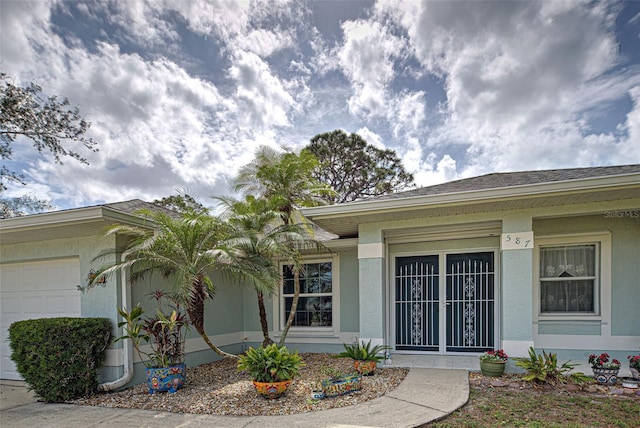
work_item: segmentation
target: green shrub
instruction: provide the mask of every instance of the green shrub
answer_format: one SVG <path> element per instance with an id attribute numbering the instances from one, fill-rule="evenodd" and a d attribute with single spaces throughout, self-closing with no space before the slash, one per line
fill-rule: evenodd
<path id="1" fill-rule="evenodd" d="M 237 366 L 239 371 L 246 371 L 252 380 L 260 382 L 275 382 L 293 379 L 299 372 L 299 368 L 304 365 L 297 351 L 292 354 L 285 346 L 279 347 L 276 343 L 266 347 L 250 348 L 245 354 L 240 356 Z"/>
<path id="2" fill-rule="evenodd" d="M 590 381 L 589 377 L 580 372 L 570 373 L 577 364 L 572 364 L 568 361 L 558 367 L 557 355 L 553 353 L 548 354 L 543 350 L 541 355 L 537 355 L 533 347 L 529 347 L 529 358 L 515 358 L 516 366 L 523 368 L 528 372 L 523 377 L 523 380 L 546 384 L 554 386 L 560 384 L 566 383 L 571 380 L 577 383 L 582 383 Z"/>
<path id="3" fill-rule="evenodd" d="M 17 370 L 31 389 L 46 402 L 60 402 L 95 392 L 98 384 L 97 370 L 104 360 L 104 351 L 110 342 L 111 321 L 105 318 L 44 318 L 14 322 L 9 329 L 9 340 L 12 351 L 11 358 L 16 364 Z"/>

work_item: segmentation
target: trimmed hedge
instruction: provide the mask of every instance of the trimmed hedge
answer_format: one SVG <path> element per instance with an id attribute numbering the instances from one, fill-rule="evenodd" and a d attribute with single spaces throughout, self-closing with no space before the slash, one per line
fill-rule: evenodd
<path id="1" fill-rule="evenodd" d="M 46 402 L 61 402 L 93 393 L 97 390 L 98 381 L 97 370 L 104 360 L 104 351 L 110 343 L 111 321 L 106 318 L 43 318 L 14 322 L 9 329 L 9 340 L 12 351 L 11 358 L 16 364 L 17 370 L 31 389 Z"/>

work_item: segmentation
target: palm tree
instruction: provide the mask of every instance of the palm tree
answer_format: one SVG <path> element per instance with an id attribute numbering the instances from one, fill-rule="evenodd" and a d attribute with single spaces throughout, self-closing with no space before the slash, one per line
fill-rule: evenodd
<path id="1" fill-rule="evenodd" d="M 324 204 L 323 196 L 334 194 L 332 189 L 313 178 L 313 172 L 319 163 L 310 151 L 304 150 L 298 155 L 290 151 L 279 152 L 263 145 L 257 150 L 255 160 L 240 169 L 234 181 L 233 190 L 262 199 L 269 200 L 271 205 L 278 211 L 284 225 L 292 225 L 297 207 L 320 205 Z M 288 318 L 278 345 L 283 346 L 288 332 L 294 320 L 300 295 L 300 273 L 304 265 L 299 257 L 291 259 L 294 276 L 294 295 Z M 309 240 L 313 242 L 311 228 L 307 227 Z M 304 217 L 299 216 L 301 225 L 306 225 Z"/>
<path id="2" fill-rule="evenodd" d="M 210 348 L 220 356 L 237 358 L 237 356 L 224 352 L 212 343 L 204 328 L 205 300 L 214 298 L 215 288 L 210 276 L 215 270 L 223 274 L 253 279 L 257 273 L 243 264 L 237 263 L 237 251 L 228 243 L 229 231 L 228 226 L 217 218 L 194 212 L 185 215 L 179 220 L 157 211 L 141 211 L 140 213 L 152 221 L 157 228 L 156 233 L 149 233 L 149 229 L 126 225 L 116 225 L 106 230 L 108 235 L 124 235 L 130 238 L 120 263 L 101 269 L 96 278 L 130 268 L 130 278 L 133 283 L 154 272 L 158 272 L 173 279 L 175 294 L 186 309 L 190 322 Z M 96 259 L 103 257 L 110 252 L 103 252 Z"/>
<path id="3" fill-rule="evenodd" d="M 256 275 L 252 284 L 257 294 L 260 321 L 264 339 L 262 344 L 263 348 L 275 342 L 269 336 L 269 330 L 264 299 L 265 294 L 274 295 L 280 283 L 281 276 L 276 259 L 284 259 L 290 264 L 301 266 L 300 249 L 315 245 L 315 241 L 310 240 L 299 225 L 281 224 L 280 219 L 280 213 L 274 209 L 272 201 L 264 199 L 257 199 L 252 196 L 247 196 L 244 201 L 239 201 L 229 198 L 219 198 L 224 209 L 224 216 L 231 228 L 233 237 L 229 241 L 230 245 L 240 253 L 238 262 L 246 264 L 248 268 L 257 269 L 260 274 Z"/>

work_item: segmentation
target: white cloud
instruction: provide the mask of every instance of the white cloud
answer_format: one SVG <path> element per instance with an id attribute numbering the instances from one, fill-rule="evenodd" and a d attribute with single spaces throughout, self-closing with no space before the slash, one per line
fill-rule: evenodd
<path id="1" fill-rule="evenodd" d="M 280 50 L 294 46 L 294 43 L 290 33 L 281 32 L 277 33 L 273 31 L 269 31 L 262 29 L 254 29 L 245 36 L 238 40 L 237 45 L 238 48 L 254 53 L 263 58 L 267 57 Z"/>
<path id="2" fill-rule="evenodd" d="M 386 148 L 383 141 L 381 136 L 372 131 L 366 127 L 364 127 L 356 131 L 356 134 L 360 135 L 367 143 L 379 149 L 383 150 L 387 149 Z"/>
<path id="3" fill-rule="evenodd" d="M 608 151 L 622 142 L 614 135 L 590 135 L 588 125 L 580 117 L 619 99 L 633 86 L 638 84 L 640 74 L 632 69 L 615 74 L 609 73 L 617 63 L 618 46 L 612 27 L 617 9 L 611 5 L 568 2 L 420 2 L 380 2 L 376 8 L 377 19 L 390 16 L 408 32 L 410 48 L 426 70 L 444 79 L 446 95 L 445 111 L 447 118 L 443 124 L 432 131 L 432 141 L 441 144 L 462 144 L 469 145 L 463 175 L 492 171 L 601 164 L 615 161 Z"/>
<path id="4" fill-rule="evenodd" d="M 280 80 L 271 74 L 268 64 L 257 55 L 249 52 L 239 51 L 235 53 L 233 64 L 229 72 L 231 78 L 235 79 L 237 86 L 236 97 L 245 109 L 242 114 L 246 114 L 249 125 L 261 127 L 268 126 L 286 126 L 291 125 L 286 113 L 295 105 L 295 101 L 287 91 Z"/>
<path id="5" fill-rule="evenodd" d="M 401 52 L 404 46 L 403 40 L 389 33 L 383 26 L 376 22 L 358 20 L 360 21 L 348 21 L 342 24 L 345 42 L 339 53 L 340 63 L 344 72 L 352 82 L 354 89 L 354 94 L 348 102 L 351 113 L 375 116 L 386 116 L 387 86 L 395 76 L 393 59 Z"/>

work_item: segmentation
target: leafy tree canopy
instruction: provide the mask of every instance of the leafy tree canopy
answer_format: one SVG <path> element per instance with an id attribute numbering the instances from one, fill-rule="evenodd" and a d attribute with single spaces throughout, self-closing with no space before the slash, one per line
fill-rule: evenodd
<path id="1" fill-rule="evenodd" d="M 43 212 L 54 208 L 48 201 L 39 199 L 32 195 L 23 195 L 18 197 L 8 198 L 0 197 L 0 218 L 10 218 Z"/>
<path id="2" fill-rule="evenodd" d="M 329 185 L 335 190 L 336 194 L 327 198 L 328 203 L 339 203 L 353 201 L 364 198 L 377 196 L 402 190 L 414 184 L 413 175 L 405 170 L 397 154 L 391 149 L 381 150 L 369 144 L 361 137 L 355 133 L 348 134 L 341 130 L 336 130 L 314 136 L 306 148 L 315 155 L 319 162 L 318 166 L 314 171 L 314 177 L 319 181 Z"/>
<path id="3" fill-rule="evenodd" d="M 79 153 L 63 146 L 61 141 L 66 140 L 83 145 L 91 151 L 97 151 L 96 143 L 85 135 L 91 124 L 80 115 L 78 108 L 72 107 L 66 98 L 60 100 L 55 96 L 46 97 L 42 93 L 42 89 L 39 85 L 32 83 L 25 87 L 15 85 L 12 78 L 4 72 L 0 72 L 0 160 L 11 160 L 13 152 L 12 145 L 19 136 L 23 136 L 30 140 L 39 153 L 46 149 L 52 153 L 57 163 L 62 163 L 61 158 L 67 156 L 74 158 L 83 163 L 89 163 Z M 49 201 L 41 200 L 28 195 L 15 198 L 1 198 L 0 217 L 12 217 L 41 211 L 51 208 Z M 24 176 L 2 165 L 0 169 L 0 194 L 7 190 L 6 182 L 10 181 L 25 185 Z"/>
<path id="4" fill-rule="evenodd" d="M 186 193 L 180 193 L 177 195 L 173 195 L 154 200 L 152 204 L 159 206 L 184 214 L 190 213 L 201 214 L 208 214 L 210 211 L 193 197 Z"/>

